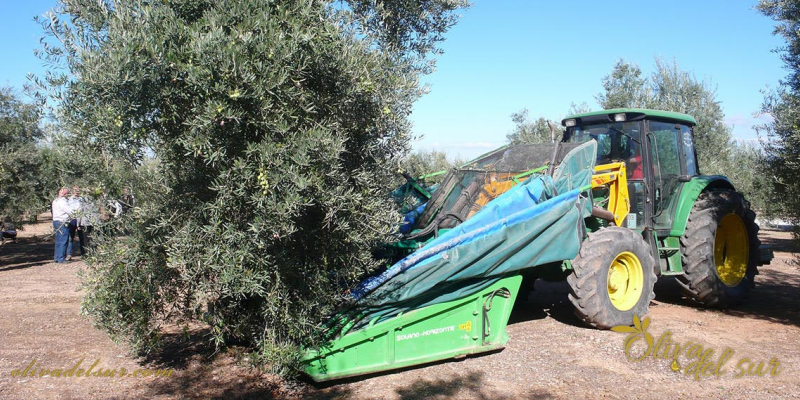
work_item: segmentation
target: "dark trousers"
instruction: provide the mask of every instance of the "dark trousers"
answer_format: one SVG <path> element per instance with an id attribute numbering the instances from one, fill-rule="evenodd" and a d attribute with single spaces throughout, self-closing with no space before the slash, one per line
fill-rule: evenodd
<path id="1" fill-rule="evenodd" d="M 89 225 L 90 226 L 82 226 L 81 228 L 80 234 L 83 236 L 79 236 L 81 243 L 81 249 L 89 249 L 90 245 L 91 245 L 90 240 L 90 236 L 93 230 L 93 226 Z M 83 251 L 81 255 L 84 255 Z"/>
<path id="2" fill-rule="evenodd" d="M 67 227 L 68 229 L 68 240 L 66 252 L 66 257 L 71 257 L 73 254 L 73 243 L 74 239 L 77 229 L 77 221 L 78 220 L 74 219 L 69 222 Z"/>
<path id="3" fill-rule="evenodd" d="M 79 239 L 79 247 L 81 256 L 85 256 L 85 231 L 83 226 L 80 226 L 77 231 L 77 235 Z"/>
<path id="4" fill-rule="evenodd" d="M 73 242 L 77 233 L 79 240 L 79 245 L 80 255 L 83 256 L 85 255 L 85 251 L 84 247 L 85 241 L 84 232 L 82 229 L 78 229 L 77 220 L 73 219 L 69 225 L 69 240 L 67 248 L 67 256 L 73 256 Z"/>
<path id="5" fill-rule="evenodd" d="M 55 238 L 54 261 L 58 263 L 64 262 L 67 250 L 67 243 L 69 239 L 69 230 L 67 225 L 62 221 L 53 221 L 53 226 L 55 233 Z"/>

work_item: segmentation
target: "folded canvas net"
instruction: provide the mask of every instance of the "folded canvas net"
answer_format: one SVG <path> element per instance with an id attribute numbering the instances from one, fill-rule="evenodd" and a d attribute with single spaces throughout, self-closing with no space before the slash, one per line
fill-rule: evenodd
<path id="1" fill-rule="evenodd" d="M 558 146 L 555 162 L 556 165 L 561 162 L 566 154 L 579 144 L 569 143 L 558 143 L 556 144 L 538 144 L 505 146 L 483 155 L 478 158 L 450 171 L 428 202 L 423 213 L 417 220 L 413 229 L 406 239 L 423 238 L 431 235 L 438 236 L 439 229 L 451 229 L 470 218 L 488 203 L 520 182 L 526 180 L 533 171 L 543 174 L 547 172 L 545 167 L 552 161 L 554 146 Z"/>

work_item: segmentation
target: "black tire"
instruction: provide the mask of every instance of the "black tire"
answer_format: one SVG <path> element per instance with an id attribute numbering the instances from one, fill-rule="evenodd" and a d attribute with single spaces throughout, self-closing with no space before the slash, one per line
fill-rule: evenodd
<path id="1" fill-rule="evenodd" d="M 676 277 L 683 293 L 691 300 L 707 307 L 724 308 L 738 304 L 745 298 L 750 288 L 754 283 L 759 257 L 760 241 L 758 237 L 759 226 L 755 223 L 755 214 L 741 193 L 724 189 L 714 189 L 701 194 L 696 201 L 689 216 L 684 236 L 680 238 L 682 262 L 685 274 Z M 731 213 L 740 217 L 746 231 L 748 247 L 747 264 L 744 277 L 736 284 L 726 284 L 720 276 L 716 265 L 715 244 L 717 233 L 723 219 Z"/>
<path id="2" fill-rule="evenodd" d="M 571 291 L 568 298 L 575 307 L 575 314 L 585 323 L 598 329 L 608 329 L 620 325 L 628 326 L 632 324 L 634 314 L 642 318 L 648 313 L 650 301 L 654 298 L 653 287 L 657 278 L 655 272 L 655 261 L 649 246 L 640 234 L 628 229 L 617 227 L 608 227 L 589 234 L 588 239 L 583 242 L 578 256 L 572 261 L 573 271 L 567 278 Z M 621 309 L 614 305 L 609 293 L 609 273 L 613 262 L 626 251 L 635 255 L 641 266 L 642 285 L 638 298 L 630 298 L 636 303 L 627 309 Z"/>

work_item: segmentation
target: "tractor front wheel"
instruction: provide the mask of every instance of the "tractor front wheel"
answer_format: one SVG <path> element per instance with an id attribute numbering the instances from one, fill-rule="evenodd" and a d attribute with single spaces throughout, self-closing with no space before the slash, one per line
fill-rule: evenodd
<path id="1" fill-rule="evenodd" d="M 683 292 L 688 298 L 705 306 L 722 308 L 737 304 L 745 297 L 757 272 L 756 267 L 759 260 L 759 252 L 760 242 L 757 235 L 759 229 L 755 221 L 755 214 L 740 192 L 718 189 L 702 193 L 695 203 L 689 216 L 684 236 L 680 239 L 684 275 L 677 277 Z"/>
<path id="2" fill-rule="evenodd" d="M 648 245 L 640 234 L 628 229 L 617 227 L 608 227 L 589 234 L 588 239 L 583 242 L 579 254 L 572 262 L 573 272 L 567 279 L 571 289 L 569 299 L 575 307 L 575 314 L 588 325 L 602 329 L 609 329 L 615 326 L 632 324 L 634 314 L 642 318 L 648 313 L 649 303 L 654 297 L 653 287 L 657 278 L 655 274 L 655 261 Z"/>

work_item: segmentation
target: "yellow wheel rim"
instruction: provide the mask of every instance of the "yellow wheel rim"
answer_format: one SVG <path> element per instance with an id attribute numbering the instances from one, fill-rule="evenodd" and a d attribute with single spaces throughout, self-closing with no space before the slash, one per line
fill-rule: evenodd
<path id="1" fill-rule="evenodd" d="M 641 296 L 644 284 L 644 275 L 642 265 L 640 261 L 636 255 L 630 252 L 623 252 L 618 254 L 611 264 L 608 272 L 607 283 L 607 288 L 609 297 L 613 305 L 620 311 L 626 311 L 634 307 L 638 302 Z"/>
<path id="2" fill-rule="evenodd" d="M 720 279 L 726 286 L 733 287 L 737 286 L 745 276 L 749 258 L 749 241 L 747 231 L 744 223 L 742 219 L 739 215 L 731 213 L 724 216 L 719 225 L 715 235 L 714 252 L 714 256 L 717 274 Z"/>

